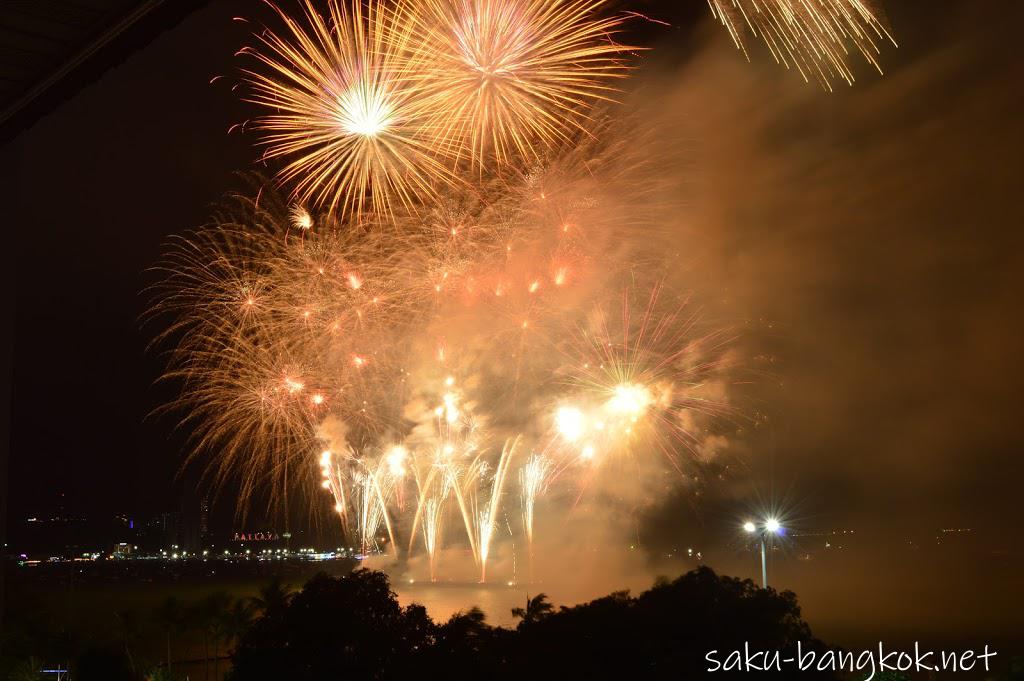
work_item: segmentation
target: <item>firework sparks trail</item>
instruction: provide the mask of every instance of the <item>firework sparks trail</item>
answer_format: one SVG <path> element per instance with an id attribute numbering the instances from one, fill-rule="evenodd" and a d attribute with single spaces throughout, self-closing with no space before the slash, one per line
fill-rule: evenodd
<path id="1" fill-rule="evenodd" d="M 335 502 L 335 510 L 340 516 L 344 526 L 348 527 L 348 506 L 344 476 L 345 468 L 335 465 L 333 460 L 334 454 L 329 450 L 324 450 L 321 454 L 320 461 L 322 480 L 321 486 L 330 492 Z"/>
<path id="2" fill-rule="evenodd" d="M 378 548 L 377 533 L 381 519 L 380 506 L 379 506 L 372 473 L 364 469 L 355 471 L 352 475 L 354 488 L 357 496 L 355 500 L 358 516 L 358 534 L 361 552 L 365 555 Z"/>
<path id="3" fill-rule="evenodd" d="M 878 57 L 882 40 L 897 44 L 866 0 L 708 0 L 713 16 L 726 28 L 737 47 L 747 54 L 745 35 L 747 28 L 755 37 L 760 36 L 777 62 L 788 68 L 795 68 L 807 82 L 813 77 L 831 91 L 831 80 L 840 78 L 852 86 L 854 74 L 848 62 L 847 43 L 851 43 L 864 58 L 881 73 Z"/>
<path id="4" fill-rule="evenodd" d="M 379 547 L 377 533 L 383 523 L 394 551 L 398 551 L 387 503 L 393 490 L 393 477 L 387 476 L 386 457 L 374 462 L 363 462 L 363 471 L 356 471 L 353 476 L 359 492 L 359 533 L 364 554 Z"/>
<path id="5" fill-rule="evenodd" d="M 436 561 L 441 538 L 442 524 L 441 514 L 444 501 L 444 495 L 436 497 L 430 497 L 425 500 L 423 515 L 423 525 L 424 545 L 428 555 L 430 581 L 436 581 Z"/>
<path id="6" fill-rule="evenodd" d="M 256 177 L 251 192 L 229 196 L 208 226 L 170 242 L 148 318 L 168 321 L 156 340 L 169 347 L 166 377 L 180 383 L 183 420 L 194 436 L 189 462 L 205 456 L 214 486 L 238 482 L 241 505 L 262 494 L 279 509 L 290 491 L 323 488 L 329 493 L 344 532 L 366 553 L 380 550 L 383 531 L 396 559 L 401 539 L 409 556 L 425 553 L 433 581 L 445 546 L 472 554 L 481 582 L 495 569 L 501 519 L 515 536 L 503 506 L 507 486 L 518 484 L 522 528 L 532 563 L 537 499 L 543 494 L 551 507 L 619 482 L 625 461 L 674 477 L 706 458 L 738 416 L 729 393 L 734 371 L 732 330 L 707 325 L 698 308 L 664 282 L 675 246 L 662 218 L 682 211 L 629 117 L 594 113 L 593 104 L 610 97 L 611 82 L 624 74 L 623 48 L 613 41 L 620 19 L 599 17 L 602 3 L 588 0 L 427 0 L 421 3 L 326 2 L 326 18 L 307 0 L 301 21 L 281 13 L 286 30 L 260 34 L 261 50 L 250 50 L 264 71 L 247 71 L 255 102 L 270 109 L 257 126 L 270 158 L 284 162 L 278 179 L 293 185 L 291 195 Z M 873 14 L 857 0 L 788 1 L 711 0 L 712 8 L 739 41 L 741 17 L 799 67 L 842 70 L 841 41 L 851 35 L 865 54 L 876 45 L 865 31 L 881 31 Z"/>
<path id="7" fill-rule="evenodd" d="M 533 454 L 520 469 L 520 491 L 523 519 L 524 534 L 526 538 L 529 568 L 529 581 L 533 582 L 533 552 L 534 516 L 536 501 L 543 492 L 551 469 L 551 461 L 544 456 Z"/>
<path id="8" fill-rule="evenodd" d="M 487 565 L 496 526 L 499 519 L 498 513 L 508 471 L 514 454 L 521 440 L 517 437 L 510 442 L 506 442 L 492 472 L 489 463 L 478 457 L 472 464 L 464 482 L 471 505 L 470 523 L 467 527 L 474 538 L 474 554 L 480 570 L 480 583 L 487 582 Z"/>
<path id="9" fill-rule="evenodd" d="M 387 450 L 384 461 L 387 466 L 387 473 L 390 477 L 390 484 L 393 491 L 396 505 L 400 513 L 405 510 L 405 480 L 407 473 L 407 462 L 409 458 L 409 451 L 403 445 L 394 445 Z"/>

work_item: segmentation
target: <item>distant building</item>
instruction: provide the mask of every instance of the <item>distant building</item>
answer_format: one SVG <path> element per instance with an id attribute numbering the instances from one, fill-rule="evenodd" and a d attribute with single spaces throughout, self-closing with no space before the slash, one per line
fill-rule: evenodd
<path id="1" fill-rule="evenodd" d="M 199 496 L 194 488 L 188 487 L 183 493 L 181 500 L 181 518 L 180 547 L 187 551 L 196 551 L 201 550 L 207 530 L 209 505 L 207 499 Z"/>
<path id="2" fill-rule="evenodd" d="M 209 501 L 207 497 L 204 497 L 201 501 L 200 505 L 199 528 L 200 539 L 204 544 L 209 536 Z"/>
<path id="3" fill-rule="evenodd" d="M 114 546 L 112 554 L 115 558 L 124 559 L 131 558 L 134 553 L 134 546 L 129 543 L 120 542 Z"/>
<path id="4" fill-rule="evenodd" d="M 152 548 L 168 547 L 181 544 L 181 515 L 176 512 L 164 512 L 152 518 L 147 524 L 145 534 L 148 545 Z"/>

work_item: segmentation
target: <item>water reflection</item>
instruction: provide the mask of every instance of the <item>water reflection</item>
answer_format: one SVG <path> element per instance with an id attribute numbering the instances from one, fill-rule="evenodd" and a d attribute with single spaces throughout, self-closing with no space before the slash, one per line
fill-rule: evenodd
<path id="1" fill-rule="evenodd" d="M 402 605 L 417 603 L 424 605 L 432 619 L 437 622 L 443 622 L 457 612 L 476 606 L 486 613 L 488 624 L 513 628 L 517 620 L 511 616 L 511 608 L 524 605 L 528 594 L 535 595 L 544 589 L 536 585 L 532 590 L 522 585 L 509 586 L 505 585 L 447 582 L 416 582 L 393 585 Z"/>

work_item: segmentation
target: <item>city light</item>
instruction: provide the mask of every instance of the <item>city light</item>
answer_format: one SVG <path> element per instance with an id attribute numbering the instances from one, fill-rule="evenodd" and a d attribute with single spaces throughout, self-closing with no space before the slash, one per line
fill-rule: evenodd
<path id="1" fill-rule="evenodd" d="M 779 534 L 782 529 L 781 523 L 776 518 L 769 518 L 764 521 L 763 528 L 764 531 L 772 534 Z M 746 521 L 742 526 L 743 530 L 748 533 L 753 533 L 757 531 L 758 527 L 753 521 Z"/>

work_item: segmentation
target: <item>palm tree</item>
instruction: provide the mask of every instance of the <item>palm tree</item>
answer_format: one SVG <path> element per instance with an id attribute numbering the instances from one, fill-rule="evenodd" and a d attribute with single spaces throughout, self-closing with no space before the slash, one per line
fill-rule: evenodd
<path id="1" fill-rule="evenodd" d="M 131 642 L 138 639 L 141 626 L 137 613 L 134 611 L 116 611 L 115 616 L 120 624 L 122 641 L 123 641 L 124 651 L 133 674 L 136 672 L 135 661 L 131 651 Z"/>
<path id="2" fill-rule="evenodd" d="M 271 581 L 259 589 L 258 595 L 250 600 L 252 604 L 264 617 L 275 618 L 283 612 L 294 595 L 294 591 L 282 582 L 279 576 L 275 576 Z"/>
<path id="3" fill-rule="evenodd" d="M 216 657 L 220 633 L 220 625 L 232 601 L 230 595 L 225 592 L 213 592 L 194 605 L 190 610 L 191 619 L 194 627 L 202 631 L 204 640 L 204 678 L 208 681 L 209 677 L 210 645 L 212 639 L 215 646 L 214 652 Z"/>
<path id="4" fill-rule="evenodd" d="M 548 600 L 546 594 L 541 593 L 531 599 L 527 594 L 526 609 L 517 607 L 512 609 L 512 616 L 521 618 L 520 627 L 527 626 L 537 622 L 552 614 L 554 607 Z"/>
<path id="5" fill-rule="evenodd" d="M 151 670 L 145 674 L 144 681 L 174 681 L 173 677 L 167 667 L 160 666 Z"/>
<path id="6" fill-rule="evenodd" d="M 212 637 L 214 644 L 214 677 L 218 678 L 219 667 L 221 659 L 220 650 L 220 644 L 224 643 L 230 655 L 230 645 L 246 632 L 253 622 L 253 606 L 245 600 L 241 599 L 236 600 L 230 599 L 223 603 L 224 607 L 215 614 L 212 623 Z"/>
<path id="7" fill-rule="evenodd" d="M 42 671 L 44 667 L 42 660 L 32 657 L 15 666 L 11 671 L 10 681 L 40 681 L 43 677 Z"/>
<path id="8" fill-rule="evenodd" d="M 172 663 L 171 644 L 172 633 L 179 634 L 184 630 L 186 623 L 186 609 L 181 601 L 172 596 L 164 600 L 158 607 L 154 614 L 154 619 L 164 629 L 166 636 L 167 672 L 170 677 Z"/>
<path id="9" fill-rule="evenodd" d="M 251 602 L 241 599 L 235 601 L 230 609 L 227 613 L 222 625 L 222 632 L 227 643 L 237 642 L 249 629 L 252 625 L 254 618 L 254 607 Z"/>

